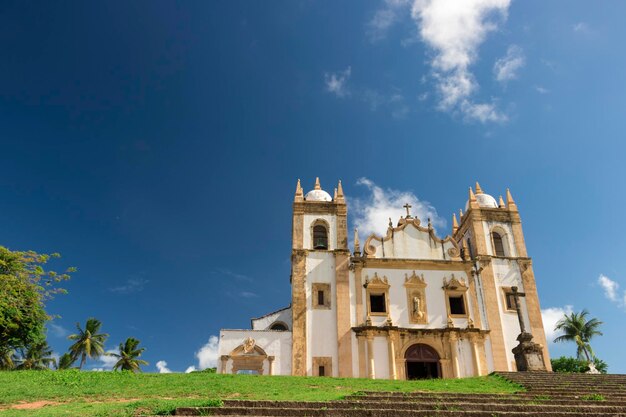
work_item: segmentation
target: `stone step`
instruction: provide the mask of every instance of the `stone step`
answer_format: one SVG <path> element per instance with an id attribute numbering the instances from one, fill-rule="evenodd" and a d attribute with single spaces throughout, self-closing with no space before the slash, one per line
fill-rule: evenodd
<path id="1" fill-rule="evenodd" d="M 175 415 L 182 416 L 195 416 L 202 415 L 227 416 L 284 417 L 414 417 L 427 417 L 438 416 L 461 417 L 521 417 L 534 416 L 557 417 L 589 417 L 591 411 L 575 412 L 560 411 L 551 409 L 545 410 L 521 411 L 499 411 L 495 412 L 491 410 L 486 411 L 478 410 L 438 410 L 426 409 L 406 410 L 384 409 L 314 409 L 292 408 L 250 408 L 232 407 L 214 408 L 192 407 L 182 407 L 177 409 Z M 599 414 L 594 414 L 609 417 L 626 417 L 626 410 Z"/>
<path id="2" fill-rule="evenodd" d="M 602 403 L 578 403 L 563 405 L 557 405 L 550 403 L 541 404 L 515 403 L 508 402 L 504 403 L 449 402 L 380 403 L 370 402 L 341 401 L 327 402 L 302 402 L 280 401 L 224 401 L 224 408 L 242 408 L 259 409 L 280 408 L 309 410 L 310 409 L 347 410 L 365 409 L 370 410 L 391 409 L 400 411 L 420 409 L 424 410 L 471 411 L 491 411 L 495 412 L 510 411 L 520 412 L 541 411 L 586 412 L 594 414 L 602 414 L 626 412 L 626 405 L 609 405 Z"/>
<path id="3" fill-rule="evenodd" d="M 474 398 L 468 397 L 383 397 L 353 397 L 349 396 L 344 398 L 347 401 L 356 401 L 362 403 L 410 403 L 430 402 L 437 403 L 452 403 L 461 402 L 474 403 L 497 402 L 495 403 L 526 404 L 530 403 L 539 404 L 560 404 L 564 405 L 579 404 L 598 403 L 604 405 L 619 405 L 626 406 L 626 399 L 622 400 L 612 400 L 608 398 L 604 401 L 587 401 L 580 398 L 574 398 L 556 397 L 536 395 L 519 395 L 515 397 Z"/>

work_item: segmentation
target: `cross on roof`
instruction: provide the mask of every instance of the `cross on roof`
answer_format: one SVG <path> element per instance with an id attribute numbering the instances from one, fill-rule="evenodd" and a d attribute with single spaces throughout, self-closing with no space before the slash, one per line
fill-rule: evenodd
<path id="1" fill-rule="evenodd" d="M 407 203 L 403 206 L 406 210 L 407 214 L 406 213 L 406 218 L 411 218 L 410 212 L 410 208 L 412 208 L 413 207 L 409 204 Z"/>

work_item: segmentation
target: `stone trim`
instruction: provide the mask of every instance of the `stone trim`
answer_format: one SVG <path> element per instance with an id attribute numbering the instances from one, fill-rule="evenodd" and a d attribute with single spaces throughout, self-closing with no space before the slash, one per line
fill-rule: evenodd
<path id="1" fill-rule="evenodd" d="M 328 283 L 316 283 L 311 283 L 312 309 L 324 309 L 328 310 L 331 309 L 331 285 Z M 323 292 L 323 304 L 318 304 L 319 298 L 318 293 L 321 291 Z"/>

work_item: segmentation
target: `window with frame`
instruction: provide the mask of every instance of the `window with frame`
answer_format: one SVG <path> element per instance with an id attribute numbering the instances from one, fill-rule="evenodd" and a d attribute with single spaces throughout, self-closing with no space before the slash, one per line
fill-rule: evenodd
<path id="1" fill-rule="evenodd" d="M 502 291 L 504 299 L 504 306 L 506 311 L 511 312 L 515 312 L 517 311 L 515 297 L 510 287 L 502 287 Z"/>
<path id="2" fill-rule="evenodd" d="M 450 314 L 454 316 L 455 315 L 466 315 L 465 302 L 463 293 L 458 295 L 451 295 L 448 297 L 450 310 Z"/>
<path id="3" fill-rule="evenodd" d="M 373 279 L 366 278 L 365 289 L 366 287 L 367 313 L 369 318 L 370 315 L 377 316 L 388 316 L 389 311 L 388 306 L 389 302 L 388 298 L 389 290 L 389 284 L 387 278 L 385 277 L 380 278 L 375 272 Z"/>
<path id="4" fill-rule="evenodd" d="M 377 294 L 375 293 L 370 293 L 370 313 L 387 313 L 386 302 L 386 297 L 384 293 Z"/>
<path id="5" fill-rule="evenodd" d="M 313 248 L 319 250 L 328 250 L 328 230 L 326 226 L 319 223 L 313 226 Z"/>
<path id="6" fill-rule="evenodd" d="M 326 283 L 313 283 L 311 288 L 312 302 L 312 307 L 315 309 L 331 309 L 331 291 L 330 284 Z"/>
<path id="7" fill-rule="evenodd" d="M 495 256 L 499 256 L 503 257 L 506 256 L 505 250 L 504 249 L 504 245 L 502 236 L 497 232 L 493 231 L 495 232 L 492 232 L 492 240 L 494 248 L 494 252 Z"/>

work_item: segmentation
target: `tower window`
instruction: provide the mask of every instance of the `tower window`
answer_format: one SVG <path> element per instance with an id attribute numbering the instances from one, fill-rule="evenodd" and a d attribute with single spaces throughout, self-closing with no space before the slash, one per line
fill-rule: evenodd
<path id="1" fill-rule="evenodd" d="M 495 257 L 496 256 L 502 256 L 502 257 L 506 256 L 505 254 L 503 242 L 502 237 L 499 233 L 495 232 L 492 232 L 492 239 L 494 246 Z"/>
<path id="2" fill-rule="evenodd" d="M 463 295 L 457 295 L 453 296 L 449 296 L 449 300 L 450 314 L 453 315 L 466 315 L 464 297 Z"/>
<path id="3" fill-rule="evenodd" d="M 318 370 L 318 374 L 320 377 L 324 377 L 325 375 L 325 367 L 323 366 L 319 366 Z"/>
<path id="4" fill-rule="evenodd" d="M 324 250 L 328 249 L 328 233 L 327 229 L 324 225 L 318 224 L 313 227 L 313 249 L 320 249 Z"/>
<path id="5" fill-rule="evenodd" d="M 312 283 L 311 293 L 312 303 L 312 307 L 315 309 L 331 309 L 331 289 L 330 284 L 324 283 Z"/>
<path id="6" fill-rule="evenodd" d="M 370 294 L 370 312 L 373 313 L 387 313 L 386 306 L 385 294 Z"/>

